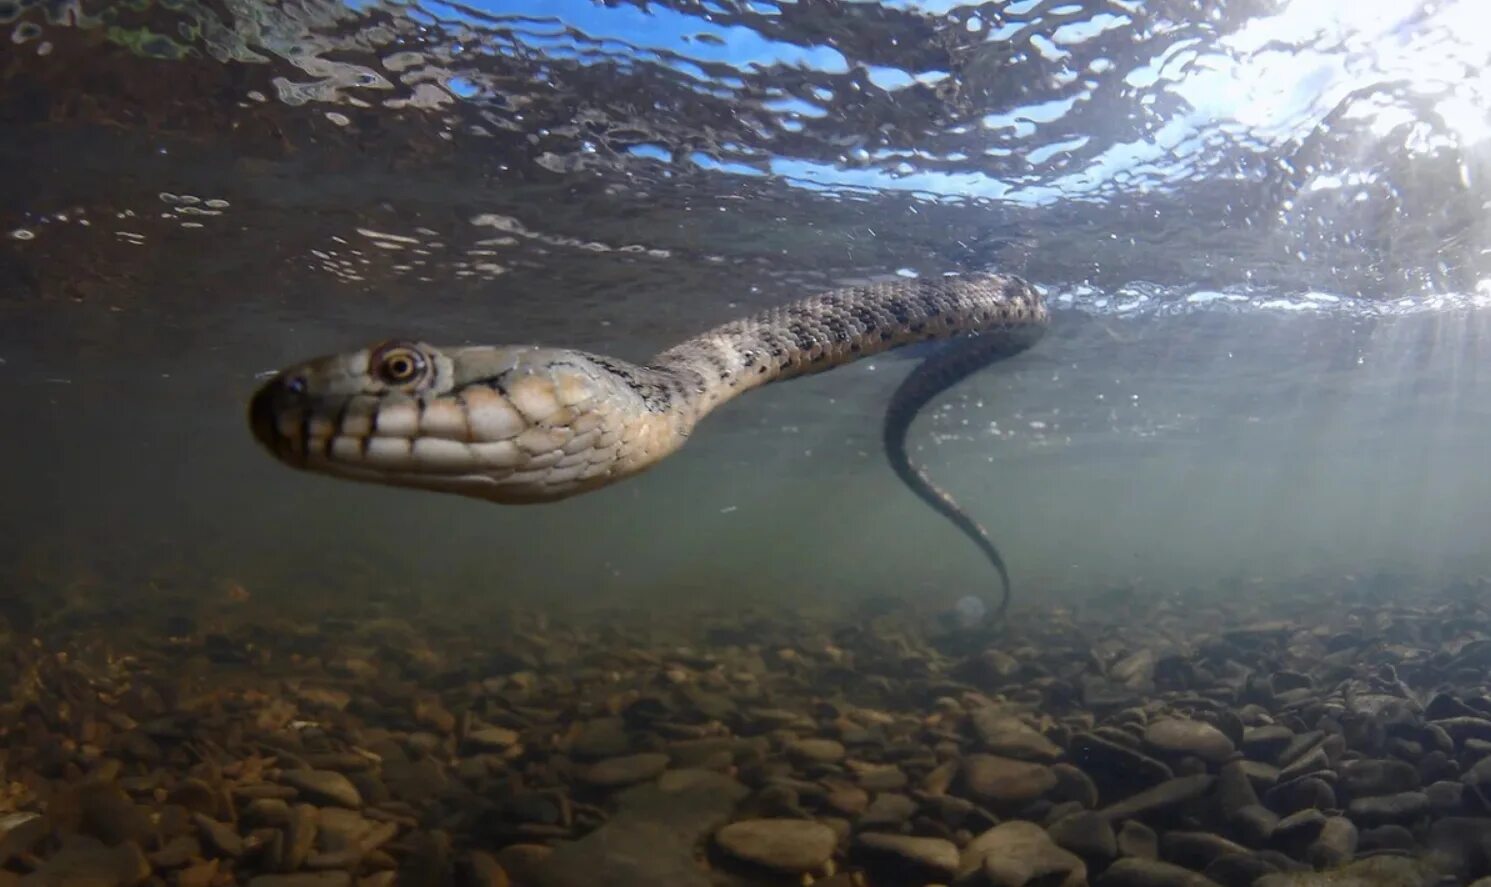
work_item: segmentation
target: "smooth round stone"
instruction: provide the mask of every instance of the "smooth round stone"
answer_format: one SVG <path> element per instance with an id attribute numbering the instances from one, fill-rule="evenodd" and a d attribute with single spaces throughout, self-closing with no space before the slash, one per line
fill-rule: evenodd
<path id="1" fill-rule="evenodd" d="M 356 786 L 344 775 L 335 771 L 315 770 L 286 770 L 281 773 L 279 781 L 296 789 L 308 800 L 322 804 L 330 804 L 358 810 L 362 805 L 362 798 Z"/>
<path id="2" fill-rule="evenodd" d="M 1048 828 L 1048 834 L 1057 845 L 1089 861 L 1096 860 L 1106 861 L 1115 858 L 1118 854 L 1116 835 L 1110 822 L 1099 814 L 1091 811 L 1083 811 L 1066 816 L 1055 822 Z"/>
<path id="3" fill-rule="evenodd" d="M 868 832 L 859 836 L 858 842 L 865 850 L 890 856 L 932 872 L 950 877 L 957 873 L 959 862 L 959 851 L 953 843 L 946 839 Z"/>
<path id="4" fill-rule="evenodd" d="M 1231 740 L 1217 728 L 1207 723 L 1188 719 L 1170 718 L 1154 722 L 1145 729 L 1143 739 L 1148 746 L 1166 753 L 1177 755 L 1193 755 L 1210 763 L 1222 764 L 1233 755 L 1235 748 Z"/>
<path id="5" fill-rule="evenodd" d="M 738 859 L 787 873 L 804 873 L 820 869 L 831 857 L 837 843 L 837 836 L 833 829 L 815 821 L 795 819 L 755 819 L 732 823 L 720 829 L 715 836 L 715 841 L 721 850 Z"/>
<path id="6" fill-rule="evenodd" d="M 1020 887 L 1038 879 L 1067 887 L 1086 883 L 1086 865 L 1079 857 L 1057 845 L 1040 826 L 1028 821 L 1014 820 L 998 825 L 970 841 L 960 853 L 959 880 L 966 880 L 974 872 L 982 868 L 985 881 L 995 887 Z"/>
<path id="7" fill-rule="evenodd" d="M 1057 777 L 1048 766 L 992 755 L 973 754 L 966 757 L 963 763 L 963 778 L 971 792 L 981 798 L 1006 803 L 1018 803 L 1037 799 L 1057 785 Z"/>
<path id="8" fill-rule="evenodd" d="M 788 757 L 803 763 L 825 764 L 836 763 L 844 759 L 846 755 L 845 747 L 837 740 L 814 738 L 793 740 L 785 748 Z"/>
<path id="9" fill-rule="evenodd" d="M 469 745 L 483 749 L 498 751 L 503 750 L 516 744 L 520 738 L 517 732 L 506 728 L 495 726 L 489 726 L 470 731 L 466 736 L 466 740 Z"/>
<path id="10" fill-rule="evenodd" d="M 651 780 L 662 774 L 668 766 L 669 757 L 662 753 L 641 753 L 602 760 L 582 771 L 581 778 L 588 785 L 605 788 L 621 787 Z"/>

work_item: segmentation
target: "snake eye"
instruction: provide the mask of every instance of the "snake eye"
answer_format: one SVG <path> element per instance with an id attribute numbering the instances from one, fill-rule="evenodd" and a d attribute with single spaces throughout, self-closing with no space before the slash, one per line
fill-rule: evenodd
<path id="1" fill-rule="evenodd" d="M 370 368 L 379 380 L 390 385 L 406 385 L 420 380 L 426 372 L 427 362 L 423 354 L 410 346 L 398 343 L 390 343 L 377 348 L 370 357 Z"/>

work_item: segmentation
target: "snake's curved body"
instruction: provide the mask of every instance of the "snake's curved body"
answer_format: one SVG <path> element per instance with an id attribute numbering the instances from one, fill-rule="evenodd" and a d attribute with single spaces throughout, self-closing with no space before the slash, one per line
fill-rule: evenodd
<path id="1" fill-rule="evenodd" d="M 253 396 L 249 415 L 255 436 L 278 458 L 293 467 L 355 480 L 454 493 L 501 503 L 552 502 L 608 485 L 649 469 L 682 446 L 697 423 L 716 407 L 755 387 L 829 369 L 914 342 L 959 337 L 963 340 L 914 371 L 893 398 L 883 430 L 887 453 L 904 482 L 983 546 L 1003 575 L 1003 565 L 984 531 L 906 460 L 904 437 L 919 408 L 948 385 L 980 366 L 1031 346 L 1045 331 L 1048 313 L 1039 294 L 1020 278 L 999 274 L 976 274 L 870 284 L 834 290 L 720 326 L 680 343 L 640 365 L 585 352 L 530 346 L 438 347 L 400 339 L 344 354 L 320 357 L 279 372 Z"/>

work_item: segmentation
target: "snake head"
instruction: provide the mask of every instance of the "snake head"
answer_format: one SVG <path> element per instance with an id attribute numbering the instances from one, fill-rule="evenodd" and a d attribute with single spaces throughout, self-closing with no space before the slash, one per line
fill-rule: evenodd
<path id="1" fill-rule="evenodd" d="M 404 403 L 412 410 L 414 404 L 440 395 L 452 387 L 452 365 L 449 358 L 429 344 L 403 340 L 392 340 L 358 351 L 315 358 L 280 371 L 258 389 L 250 404 L 250 425 L 257 440 L 281 460 L 300 468 L 321 448 L 329 456 L 328 448 L 337 437 L 353 431 L 368 439 L 391 430 L 381 414 L 383 405 Z"/>
<path id="2" fill-rule="evenodd" d="M 609 368 L 578 352 L 519 346 L 489 346 L 440 349 L 421 342 L 394 340 L 349 353 L 317 358 L 279 372 L 254 394 L 248 412 L 255 438 L 282 462 L 296 468 L 363 481 L 457 493 L 498 502 L 535 502 L 562 499 L 638 470 L 678 445 L 673 423 L 650 419 L 640 396 Z"/>

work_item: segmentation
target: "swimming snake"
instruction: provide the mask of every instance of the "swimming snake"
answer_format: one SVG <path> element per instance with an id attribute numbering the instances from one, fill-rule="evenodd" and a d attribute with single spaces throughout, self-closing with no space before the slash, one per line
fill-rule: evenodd
<path id="1" fill-rule="evenodd" d="M 582 351 L 526 345 L 441 347 L 398 338 L 358 350 L 313 359 L 277 372 L 253 395 L 249 412 L 253 434 L 276 458 L 293 467 L 353 480 L 459 494 L 507 504 L 557 501 L 623 480 L 651 468 L 682 446 L 699 421 L 720 405 L 755 387 L 837 367 L 911 343 L 942 339 L 954 340 L 913 369 L 891 397 L 881 431 L 885 450 L 895 472 L 910 489 L 972 539 L 1000 574 L 1003 594 L 994 618 L 1002 617 L 1009 600 L 1009 581 L 1003 560 L 986 531 L 907 458 L 906 435 L 919 410 L 940 392 L 984 366 L 1025 350 L 1041 338 L 1049 321 L 1040 293 L 1020 278 L 1004 274 L 978 273 L 873 283 L 836 289 L 736 320 L 689 338 L 640 365 Z"/>

